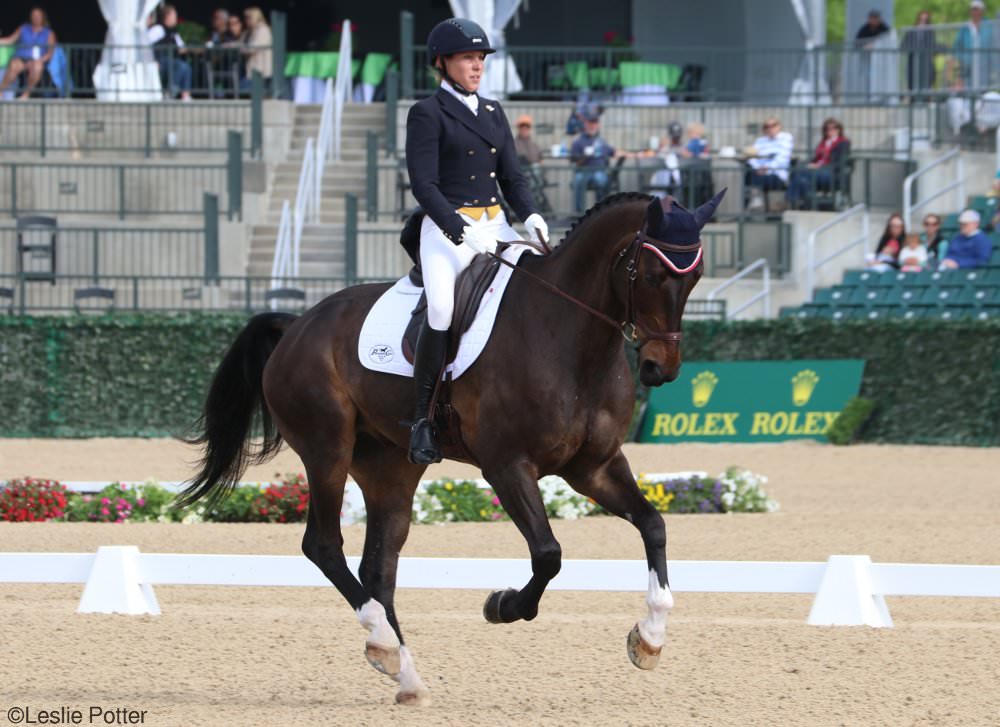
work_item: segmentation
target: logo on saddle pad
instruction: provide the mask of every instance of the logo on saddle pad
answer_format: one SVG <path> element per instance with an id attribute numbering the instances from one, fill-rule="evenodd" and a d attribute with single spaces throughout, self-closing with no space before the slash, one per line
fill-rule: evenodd
<path id="1" fill-rule="evenodd" d="M 387 363 L 392 361 L 394 357 L 394 351 L 392 347 L 388 345 L 375 345 L 369 351 L 369 358 L 374 362 L 382 364 Z"/>

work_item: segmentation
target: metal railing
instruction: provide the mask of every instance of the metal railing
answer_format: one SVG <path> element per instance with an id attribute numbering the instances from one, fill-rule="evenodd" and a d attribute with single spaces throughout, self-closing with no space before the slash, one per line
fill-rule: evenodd
<path id="1" fill-rule="evenodd" d="M 815 279 L 816 271 L 828 262 L 859 245 L 867 244 L 870 236 L 870 218 L 868 210 L 864 204 L 858 204 L 816 228 L 809 234 L 806 244 L 806 263 L 805 276 L 806 300 L 811 299 L 815 290 Z M 840 232 L 842 225 L 858 217 L 861 222 L 861 233 L 842 246 L 817 261 L 817 239 L 833 230 Z"/>
<path id="2" fill-rule="evenodd" d="M 343 278 L 286 278 L 286 289 L 297 292 L 295 297 L 275 297 L 269 277 L 237 277 L 221 276 L 208 281 L 202 276 L 82 276 L 58 275 L 51 281 L 28 280 L 16 275 L 0 275 L 0 315 L 9 314 L 85 312 L 104 313 L 143 311 L 181 312 L 185 311 L 252 312 L 277 309 L 303 311 L 332 293 L 347 286 Z"/>
<path id="3" fill-rule="evenodd" d="M 189 103 L 167 103 L 163 102 L 110 104 L 88 100 L 75 100 L 69 104 L 30 100 L 0 102 L 0 116 L 3 120 L 0 136 L 0 151 L 37 154 L 43 157 L 51 153 L 69 153 L 75 158 L 101 155 L 140 154 L 147 158 L 158 155 L 226 153 L 226 135 L 229 130 L 239 130 L 246 141 L 243 152 L 254 157 L 260 153 L 261 139 L 253 130 L 262 124 L 260 105 L 251 101 Z"/>
<path id="4" fill-rule="evenodd" d="M 70 226 L 55 229 L 55 247 L 56 275 L 87 275 L 92 281 L 107 275 L 190 275 L 204 276 L 206 272 L 206 245 L 210 244 L 204 228 L 92 227 Z M 0 273 L 11 274 L 20 267 L 28 273 L 51 272 L 47 258 L 38 259 L 30 252 L 19 253 L 17 227 L 0 227 Z M 21 255 L 20 266 L 17 256 Z"/>
<path id="5" fill-rule="evenodd" d="M 960 149 L 956 147 L 940 157 L 910 174 L 905 179 L 903 185 L 903 208 L 902 212 L 904 223 L 908 228 L 912 226 L 913 214 L 931 202 L 953 191 L 956 193 L 957 201 L 952 207 L 957 210 L 966 204 L 964 164 Z M 943 165 L 950 162 L 954 163 L 954 173 L 947 176 L 953 181 L 936 184 L 933 192 L 916 201 L 913 200 L 914 186 L 917 180 Z"/>
<path id="6" fill-rule="evenodd" d="M 42 81 L 34 92 L 37 96 L 57 98 L 64 97 L 98 98 L 105 101 L 151 101 L 178 96 L 181 91 L 187 91 L 197 98 L 232 98 L 249 97 L 250 79 L 246 70 L 248 61 L 256 54 L 273 57 L 278 45 L 276 37 L 275 47 L 268 47 L 188 45 L 182 48 L 167 46 L 141 46 L 63 43 L 57 45 L 56 54 L 48 64 Z M 5 65 L 8 50 L 0 55 L 0 61 Z"/>
<path id="7" fill-rule="evenodd" d="M 758 301 L 762 301 L 763 318 L 770 318 L 770 294 L 771 290 L 770 279 L 770 268 L 769 261 L 765 258 L 759 258 L 742 270 L 712 290 L 707 297 L 707 301 L 716 301 L 719 294 L 758 269 L 762 271 L 761 281 L 762 285 L 761 291 L 755 294 L 738 306 L 730 310 L 728 314 L 729 319 L 735 319 L 745 310 Z"/>
<path id="8" fill-rule="evenodd" d="M 116 216 L 120 219 L 136 215 L 196 215 L 202 213 L 204 192 L 214 193 L 228 200 L 224 211 L 233 219 L 241 212 L 242 176 L 230 173 L 230 167 L 241 160 L 238 154 L 229 164 L 115 163 L 81 162 L 77 163 L 25 162 L 0 162 L 0 213 L 15 216 L 27 214 L 70 214 Z"/>

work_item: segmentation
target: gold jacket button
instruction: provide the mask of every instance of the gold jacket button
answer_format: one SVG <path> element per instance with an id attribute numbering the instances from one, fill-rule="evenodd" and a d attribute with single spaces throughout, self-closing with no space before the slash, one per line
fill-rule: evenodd
<path id="1" fill-rule="evenodd" d="M 478 205 L 480 201 L 481 200 L 475 199 L 473 203 Z"/>
<path id="2" fill-rule="evenodd" d="M 471 180 L 469 181 L 475 181 L 476 177 L 476 175 L 470 175 L 469 179 Z"/>
<path id="3" fill-rule="evenodd" d="M 489 176 L 492 178 L 494 178 L 496 177 L 496 173 L 495 172 L 491 172 Z"/>
<path id="4" fill-rule="evenodd" d="M 491 147 L 490 152 L 491 150 L 491 154 L 496 154 L 497 150 L 495 147 Z"/>
<path id="5" fill-rule="evenodd" d="M 469 157 L 470 156 L 474 155 L 475 151 L 470 149 L 467 153 L 468 153 Z"/>
<path id="6" fill-rule="evenodd" d="M 497 197 L 492 197 L 491 196 L 490 201 L 494 203 L 497 201 L 496 198 Z"/>

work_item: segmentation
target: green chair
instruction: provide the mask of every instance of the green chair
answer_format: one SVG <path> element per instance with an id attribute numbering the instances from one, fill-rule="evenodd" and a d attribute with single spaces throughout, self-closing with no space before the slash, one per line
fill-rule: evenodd
<path id="1" fill-rule="evenodd" d="M 919 302 L 936 305 L 944 305 L 960 299 L 964 290 L 965 286 L 959 285 L 941 285 L 929 287 Z"/>
<path id="2" fill-rule="evenodd" d="M 1000 320 L 1000 303 L 981 305 L 979 308 L 974 310 L 973 317 L 978 320 Z"/>
<path id="3" fill-rule="evenodd" d="M 988 268 L 1000 268 L 1000 248 L 995 247 L 992 253 L 991 258 L 988 264 Z"/>
<path id="4" fill-rule="evenodd" d="M 920 300 L 929 288 L 929 286 L 895 286 L 889 290 L 885 298 L 885 302 L 892 303 L 899 305 L 910 305 Z"/>
<path id="5" fill-rule="evenodd" d="M 832 319 L 834 308 L 830 305 L 826 305 L 813 303 L 805 303 L 801 308 L 808 314 L 804 317 L 823 319 Z"/>
<path id="6" fill-rule="evenodd" d="M 857 288 L 851 302 L 860 303 L 870 307 L 870 306 L 887 301 L 890 294 L 895 286 L 873 285 Z"/>
<path id="7" fill-rule="evenodd" d="M 972 302 L 979 305 L 996 303 L 1000 303 L 1000 286 L 985 284 L 970 286 L 967 290 L 968 299 Z"/>
<path id="8" fill-rule="evenodd" d="M 809 318 L 809 311 L 803 307 L 799 306 L 782 306 L 779 312 L 779 318 L 783 319 L 796 318 Z"/>
<path id="9" fill-rule="evenodd" d="M 813 298 L 811 302 L 815 304 L 823 304 L 827 305 L 831 304 L 835 301 L 832 296 L 833 292 L 833 288 L 819 288 L 814 291 Z"/>
<path id="10" fill-rule="evenodd" d="M 831 288 L 830 301 L 837 305 L 845 303 L 851 300 L 856 289 L 854 286 L 846 285 L 838 285 Z"/>

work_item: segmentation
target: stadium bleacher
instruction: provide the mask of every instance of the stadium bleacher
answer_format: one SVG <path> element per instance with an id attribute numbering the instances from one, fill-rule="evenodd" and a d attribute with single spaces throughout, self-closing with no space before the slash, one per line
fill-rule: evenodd
<path id="1" fill-rule="evenodd" d="M 846 270 L 839 285 L 816 289 L 811 300 L 799 306 L 781 308 L 781 318 L 815 318 L 835 320 L 935 318 L 945 320 L 972 319 L 1000 319 L 1000 230 L 989 233 L 994 246 L 990 261 L 984 267 L 949 271 L 927 270 L 916 272 L 857 270 Z M 970 200 L 969 207 L 978 211 L 984 220 L 990 220 L 997 209 L 997 198 L 980 196 Z M 950 240 L 958 231 L 958 212 L 942 217 L 942 235 Z"/>

